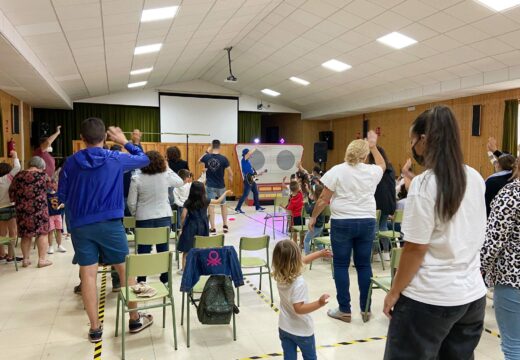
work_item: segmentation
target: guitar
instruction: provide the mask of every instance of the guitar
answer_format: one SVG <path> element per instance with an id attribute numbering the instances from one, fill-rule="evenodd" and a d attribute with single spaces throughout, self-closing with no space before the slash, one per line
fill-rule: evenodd
<path id="1" fill-rule="evenodd" d="M 247 174 L 246 177 L 246 181 L 247 181 L 249 185 L 253 185 L 258 179 L 258 177 L 266 173 L 269 170 L 265 169 L 259 173 L 255 172 L 257 171 L 255 169 L 253 174 Z"/>

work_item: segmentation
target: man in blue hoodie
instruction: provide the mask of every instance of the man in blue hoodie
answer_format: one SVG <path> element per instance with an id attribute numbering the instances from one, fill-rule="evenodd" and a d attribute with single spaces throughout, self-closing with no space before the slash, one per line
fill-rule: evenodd
<path id="1" fill-rule="evenodd" d="M 123 184 L 123 173 L 149 165 L 149 159 L 140 148 L 128 142 L 120 128 L 111 127 L 106 131 L 104 123 L 100 118 L 88 118 L 81 123 L 80 135 L 87 148 L 79 151 L 68 158 L 61 171 L 58 192 L 59 200 L 66 205 L 76 260 L 80 266 L 81 290 L 85 308 L 90 321 L 89 341 L 94 342 L 100 341 L 102 336 L 102 327 L 98 317 L 98 310 L 96 280 L 99 260 L 101 258 L 105 264 L 113 265 L 117 271 L 121 280 L 121 285 L 125 287 L 125 258 L 129 252 L 126 234 L 121 219 L 124 215 Z M 152 315 L 134 312 L 130 312 L 130 332 L 138 332 L 151 325 L 153 321 Z M 103 149 L 107 134 L 111 140 L 125 147 L 129 154 Z M 130 304 L 131 309 L 136 304 Z"/>

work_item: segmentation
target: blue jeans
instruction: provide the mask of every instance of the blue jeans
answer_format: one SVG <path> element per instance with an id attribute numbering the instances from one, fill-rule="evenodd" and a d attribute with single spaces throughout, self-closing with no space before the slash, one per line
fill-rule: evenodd
<path id="1" fill-rule="evenodd" d="M 334 277 L 337 294 L 337 299 L 340 311 L 347 313 L 351 313 L 351 299 L 349 289 L 350 284 L 349 273 L 349 268 L 352 250 L 354 257 L 354 264 L 356 268 L 358 277 L 358 283 L 360 294 L 360 307 L 361 311 L 365 310 L 370 282 L 372 276 L 371 261 L 371 252 L 375 234 L 376 220 L 371 218 L 365 219 L 331 219 L 331 242 L 333 254 Z"/>
<path id="2" fill-rule="evenodd" d="M 258 210 L 261 206 L 260 206 L 258 189 L 256 183 L 253 183 L 251 186 L 245 178 L 243 182 L 244 184 L 244 188 L 243 193 L 236 207 L 237 210 L 240 210 L 242 205 L 247 198 L 249 194 L 250 190 L 251 191 L 253 192 L 254 204 L 256 209 Z"/>
<path id="3" fill-rule="evenodd" d="M 305 236 L 304 241 L 304 251 L 306 255 L 310 253 L 311 250 L 310 247 L 311 240 L 317 237 L 321 236 L 323 230 L 323 226 L 319 227 L 315 227 L 313 231 L 308 231 Z M 322 248 L 321 244 L 319 247 Z"/>
<path id="4" fill-rule="evenodd" d="M 495 312 L 497 321 L 501 336 L 501 347 L 505 357 L 505 360 L 513 360 L 520 359 L 520 289 L 505 285 L 497 284 L 494 289 L 494 300 Z"/>
<path id="5" fill-rule="evenodd" d="M 279 329 L 279 338 L 280 338 L 284 356 L 284 360 L 297 360 L 297 348 L 299 348 L 302 354 L 304 360 L 316 360 L 317 358 L 316 352 L 315 339 L 314 335 L 305 337 L 297 336 L 284 331 L 281 329 Z"/>
<path id="6" fill-rule="evenodd" d="M 378 225 L 379 231 L 385 231 L 389 230 L 388 225 L 388 220 L 389 214 L 387 214 L 381 213 L 379 223 Z M 383 251 L 388 252 L 390 251 L 390 239 L 383 237 L 379 238 Z"/>
<path id="7" fill-rule="evenodd" d="M 136 221 L 136 228 L 147 228 L 166 227 L 171 228 L 171 217 L 164 217 L 162 218 L 151 219 L 145 220 L 140 220 Z M 137 254 L 147 254 L 151 253 L 152 245 L 138 245 L 137 250 Z M 167 241 L 166 243 L 156 244 L 155 246 L 157 252 L 165 252 L 169 251 L 169 245 Z M 164 283 L 168 283 L 168 273 L 162 273 L 160 276 L 160 281 Z M 138 282 L 146 282 L 146 276 L 139 276 L 137 279 Z"/>

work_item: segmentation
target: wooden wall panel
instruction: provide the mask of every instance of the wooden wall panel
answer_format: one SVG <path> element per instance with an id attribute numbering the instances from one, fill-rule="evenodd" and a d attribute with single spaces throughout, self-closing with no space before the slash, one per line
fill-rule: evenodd
<path id="1" fill-rule="evenodd" d="M 230 185 L 226 175 L 226 187 L 232 190 L 235 196 L 240 196 L 243 191 L 243 184 L 241 172 L 235 150 L 235 144 L 222 144 L 221 149 L 221 154 L 227 157 L 230 163 L 233 174 L 233 184 Z M 198 161 L 208 148 L 209 144 L 195 143 L 190 143 L 188 147 L 188 164 L 196 180 L 199 177 L 204 169 L 204 165 L 198 163 Z M 145 151 L 155 150 L 166 156 L 166 149 L 171 146 L 178 146 L 181 152 L 182 159 L 186 159 L 186 143 L 170 143 L 148 142 L 142 142 L 143 150 Z M 74 153 L 75 152 L 85 148 L 85 144 L 80 140 L 74 140 L 72 145 Z M 108 147 L 112 145 L 112 142 L 107 142 Z"/>
<path id="2" fill-rule="evenodd" d="M 16 144 L 16 149 L 22 165 L 28 161 L 31 155 L 29 142 L 30 134 L 30 127 L 31 115 L 30 106 L 22 102 L 16 98 L 0 90 L 0 101 L 3 123 L 1 124 L 3 133 L 3 144 L 0 144 L 3 149 L 3 157 L 0 157 L 0 161 L 12 161 L 8 158 L 7 149 L 7 143 L 12 137 Z M 11 105 L 18 105 L 19 107 L 20 115 L 24 112 L 24 117 L 20 116 L 20 130 L 20 134 L 12 134 L 12 122 Z M 22 148 L 26 149 L 24 159 Z M 22 130 L 23 132 L 23 138 L 22 135 Z"/>

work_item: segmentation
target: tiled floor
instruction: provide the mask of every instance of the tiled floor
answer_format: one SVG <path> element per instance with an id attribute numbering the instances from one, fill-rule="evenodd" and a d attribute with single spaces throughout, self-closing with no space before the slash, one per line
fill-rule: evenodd
<path id="1" fill-rule="evenodd" d="M 78 284 L 78 267 L 71 264 L 73 250 L 70 241 L 66 241 L 67 253 L 57 253 L 50 256 L 54 266 L 42 269 L 34 267 L 22 268 L 16 273 L 13 265 L 0 264 L 1 311 L 0 322 L 0 358 L 22 360 L 47 359 L 92 359 L 95 347 L 87 341 L 88 320 L 83 309 L 81 297 L 73 293 L 73 287 Z M 241 290 L 241 302 L 240 313 L 237 317 L 237 342 L 232 341 L 231 326 L 202 326 L 192 310 L 191 348 L 187 349 L 185 327 L 180 326 L 180 293 L 176 292 L 176 309 L 179 349 L 174 351 L 171 318 L 168 314 L 166 330 L 161 327 L 161 311 L 152 311 L 157 321 L 152 327 L 136 335 L 127 336 L 127 359 L 133 360 L 192 359 L 239 359 L 280 352 L 281 348 L 277 335 L 277 314 L 246 284 Z M 381 312 L 383 297 L 383 291 L 375 291 L 373 297 L 373 319 L 365 325 L 357 312 L 351 324 L 342 323 L 326 317 L 326 307 L 314 313 L 317 345 L 328 345 L 337 343 L 386 335 L 388 321 Z M 320 348 L 318 352 L 319 359 L 382 359 L 385 343 L 384 339 L 335 347 Z M 112 293 L 109 278 L 105 314 L 102 359 L 120 359 L 120 338 L 114 338 L 116 294 Z M 230 232 L 226 237 L 226 243 L 238 246 L 240 236 L 255 236 L 263 233 L 263 214 L 248 211 L 247 215 L 230 215 Z M 324 293 L 336 294 L 329 263 L 319 260 L 314 264 L 313 269 L 304 273 L 312 300 Z M 485 332 L 476 351 L 476 360 L 503 359 L 499 346 L 499 339 Z M 486 327 L 492 331 L 497 329 L 491 304 L 487 304 Z M 374 273 L 382 274 L 381 263 L 374 263 Z M 359 298 L 355 284 L 351 288 L 353 300 Z M 179 289 L 179 277 L 175 276 L 175 289 Z M 251 281 L 256 285 L 259 279 L 252 276 Z M 285 236 L 277 232 L 277 241 Z M 264 278 L 264 290 L 268 289 L 266 278 Z M 336 306 L 334 298 L 328 307 Z M 279 302 L 275 289 L 275 303 Z M 355 282 L 355 271 L 350 275 Z M 272 239 L 271 249 L 276 243 Z"/>

